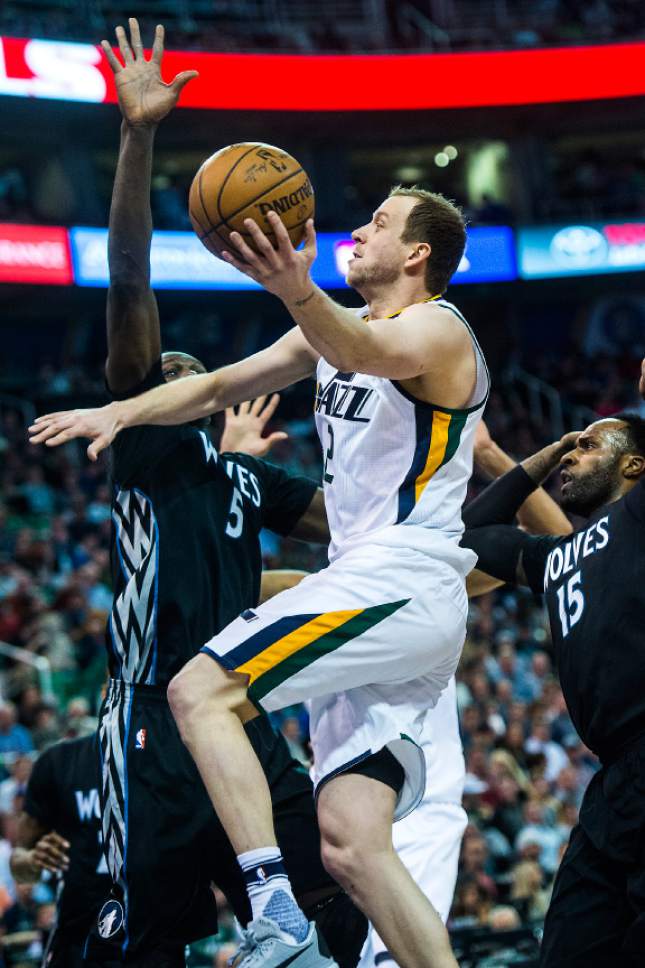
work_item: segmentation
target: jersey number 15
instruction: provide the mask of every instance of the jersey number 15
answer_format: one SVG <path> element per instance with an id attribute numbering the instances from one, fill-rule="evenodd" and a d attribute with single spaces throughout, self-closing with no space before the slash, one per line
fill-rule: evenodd
<path id="1" fill-rule="evenodd" d="M 566 637 L 573 627 L 581 618 L 585 605 L 585 598 L 580 587 L 581 581 L 581 572 L 578 571 L 563 585 L 558 588 L 557 592 L 559 616 L 561 621 L 563 637 Z"/>

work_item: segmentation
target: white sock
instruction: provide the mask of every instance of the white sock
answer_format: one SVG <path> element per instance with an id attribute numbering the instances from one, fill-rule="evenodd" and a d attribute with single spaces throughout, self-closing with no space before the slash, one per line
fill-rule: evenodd
<path id="1" fill-rule="evenodd" d="M 270 918 L 278 925 L 280 929 L 297 943 L 301 943 L 307 935 L 309 927 L 308 921 L 295 900 L 279 847 L 266 847 L 245 852 L 237 856 L 245 881 L 254 920 L 260 917 Z"/>

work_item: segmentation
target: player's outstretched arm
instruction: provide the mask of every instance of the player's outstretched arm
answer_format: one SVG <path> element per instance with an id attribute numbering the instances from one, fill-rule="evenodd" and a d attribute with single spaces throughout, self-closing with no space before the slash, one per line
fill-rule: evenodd
<path id="1" fill-rule="evenodd" d="M 31 443 L 57 446 L 79 437 L 89 438 L 92 442 L 88 448 L 88 456 L 95 461 L 102 450 L 109 446 L 120 431 L 128 427 L 143 425 L 176 425 L 196 420 L 254 397 L 276 391 L 313 374 L 317 358 L 298 329 L 293 329 L 271 346 L 244 360 L 214 372 L 184 378 L 156 387 L 137 397 L 112 403 L 102 408 L 59 412 L 39 417 L 29 429 Z"/>
<path id="2" fill-rule="evenodd" d="M 110 212 L 108 243 L 108 258 L 110 281 L 107 300 L 107 332 L 108 352 L 106 376 L 110 391 L 122 396 L 142 382 L 161 353 L 159 318 L 156 300 L 150 285 L 150 252 L 152 233 L 150 194 L 154 136 L 158 124 L 174 107 L 183 88 L 198 72 L 183 71 L 168 85 L 162 80 L 161 71 L 164 48 L 164 29 L 160 24 L 156 29 L 151 58 L 146 60 L 137 19 L 129 18 L 130 42 L 122 25 L 116 28 L 116 36 L 122 59 L 121 63 L 106 40 L 102 41 L 103 50 L 113 72 L 122 117 L 121 138 Z"/>

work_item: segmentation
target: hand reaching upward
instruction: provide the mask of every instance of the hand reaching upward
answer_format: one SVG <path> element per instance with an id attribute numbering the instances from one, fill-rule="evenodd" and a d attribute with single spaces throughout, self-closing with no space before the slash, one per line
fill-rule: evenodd
<path id="1" fill-rule="evenodd" d="M 199 73 L 195 71 L 182 71 L 168 85 L 161 78 L 161 66 L 164 49 L 164 28 L 161 24 L 156 27 L 151 59 L 146 61 L 138 21 L 134 18 L 129 18 L 130 42 L 123 26 L 117 26 L 115 32 L 124 64 L 120 63 L 107 40 L 102 40 L 101 45 L 114 74 L 119 104 L 124 120 L 133 127 L 155 126 L 174 108 L 185 85 Z"/>
<path id="2" fill-rule="evenodd" d="M 225 412 L 225 427 L 219 447 L 221 452 L 242 452 L 258 457 L 265 456 L 276 442 L 287 439 L 287 434 L 282 431 L 276 431 L 265 437 L 263 433 L 267 424 L 278 406 L 280 398 L 277 393 L 268 398 L 264 395 L 254 400 L 240 404 L 238 408 L 227 408 Z"/>

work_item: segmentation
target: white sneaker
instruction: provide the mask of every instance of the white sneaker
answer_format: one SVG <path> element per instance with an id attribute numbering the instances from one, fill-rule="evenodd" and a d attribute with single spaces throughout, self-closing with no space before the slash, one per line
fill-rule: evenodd
<path id="1" fill-rule="evenodd" d="M 250 923 L 244 934 L 244 939 L 236 955 L 228 963 L 235 968 L 308 968 L 338 968 L 337 964 L 330 955 L 324 940 L 318 933 L 314 922 L 310 922 L 307 937 L 299 944 L 285 939 L 285 934 L 273 920 L 261 917 Z"/>

